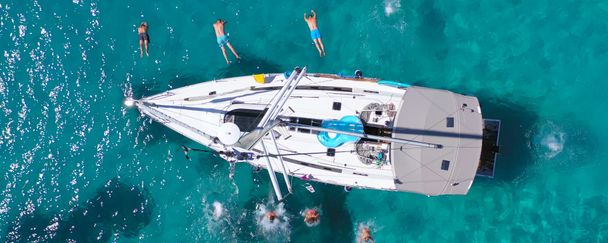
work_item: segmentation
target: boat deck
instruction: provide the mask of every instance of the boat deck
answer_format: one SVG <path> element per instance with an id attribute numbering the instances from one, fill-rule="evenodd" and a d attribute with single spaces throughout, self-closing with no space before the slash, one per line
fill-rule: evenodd
<path id="1" fill-rule="evenodd" d="M 481 141 L 481 113 L 476 99 L 454 94 L 450 92 L 413 87 L 405 88 L 376 83 L 376 79 L 356 79 L 331 75 L 311 73 L 303 77 L 285 101 L 278 117 L 283 123 L 305 125 L 310 127 L 295 127 L 285 124 L 278 125 L 273 131 L 260 138 L 263 143 L 256 143 L 246 146 L 223 145 L 217 135 L 222 124 L 229 122 L 236 124 L 244 135 L 251 132 L 264 116 L 265 110 L 286 82 L 284 74 L 263 74 L 210 81 L 175 89 L 142 99 L 136 103 L 142 113 L 183 135 L 218 152 L 232 151 L 236 148 L 256 153 L 245 161 L 260 169 L 271 166 L 274 171 L 309 180 L 354 187 L 418 192 L 427 195 L 454 194 L 466 194 L 474 177 Z M 396 130 L 407 140 L 449 145 L 435 151 L 425 150 L 413 145 L 395 147 L 392 142 L 362 139 L 355 143 L 350 142 L 331 148 L 319 143 L 318 132 L 311 128 L 320 127 L 323 120 L 340 120 L 349 116 L 356 116 L 360 118 L 368 135 L 378 135 L 394 139 Z M 427 103 L 414 102 L 409 104 L 407 120 L 416 123 L 395 128 L 397 114 L 402 108 L 404 95 L 412 90 L 417 90 L 420 97 L 426 99 Z M 421 134 L 415 130 L 411 131 L 404 128 L 413 127 L 422 130 L 434 130 L 429 134 Z M 405 151 L 397 161 L 393 155 L 396 149 Z M 463 130 L 460 121 L 474 129 Z M 424 95 L 435 94 L 432 100 Z M 439 101 L 444 101 L 442 107 L 437 107 Z M 439 129 L 442 124 L 446 124 L 444 130 Z M 403 176 L 397 180 L 397 172 Z M 444 165 L 446 160 L 453 166 Z M 460 107 L 457 102 L 466 102 Z M 270 156 L 257 157 L 266 153 Z M 460 133 L 466 133 L 463 139 Z M 472 151 L 463 152 L 465 148 Z"/>
<path id="2" fill-rule="evenodd" d="M 161 94 L 145 98 L 145 106 L 140 107 L 144 113 L 183 135 L 217 151 L 226 150 L 222 145 L 213 141 L 218 127 L 224 122 L 226 112 L 238 110 L 263 110 L 283 84 L 285 77 L 281 74 L 265 74 L 262 82 L 257 82 L 250 76 L 225 79 L 206 82 L 172 90 Z M 319 143 L 316 132 L 301 128 L 290 130 L 286 128 L 277 128 L 276 141 L 280 152 L 275 149 L 269 135 L 264 136 L 263 140 L 268 146 L 269 154 L 298 154 L 284 157 L 284 164 L 288 175 L 296 177 L 309 176 L 310 180 L 342 185 L 389 190 L 394 190 L 393 173 L 390 158 L 387 152 L 385 164 L 364 164 L 356 152 L 356 144 L 348 143 L 334 149 L 334 154 L 328 153 L 328 148 Z M 327 119 L 338 119 L 350 115 L 359 115 L 364 112 L 367 106 L 374 103 L 381 105 L 398 105 L 406 90 L 392 87 L 378 85 L 371 79 L 356 79 L 340 78 L 332 75 L 308 74 L 287 101 L 280 116 L 282 120 L 290 121 L 297 120 L 300 124 L 313 125 Z M 266 160 L 262 158 L 246 161 L 254 166 L 266 168 Z M 281 172 L 282 165 L 274 155 L 270 160 L 275 172 Z M 258 143 L 251 150 L 264 155 L 262 145 Z M 371 119 L 377 118 L 377 123 L 386 123 L 385 118 L 379 117 L 374 113 L 370 115 Z M 171 121 L 161 118 L 172 117 Z"/>

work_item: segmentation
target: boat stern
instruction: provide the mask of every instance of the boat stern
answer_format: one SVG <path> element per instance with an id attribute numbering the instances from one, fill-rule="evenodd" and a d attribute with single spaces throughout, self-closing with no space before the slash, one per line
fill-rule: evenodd
<path id="1" fill-rule="evenodd" d="M 449 91 L 418 87 L 409 87 L 405 94 L 395 119 L 392 137 L 402 139 L 420 141 L 426 143 L 438 145 L 434 148 L 423 148 L 412 145 L 393 143 L 391 154 L 396 190 L 414 192 L 431 196 L 448 194 L 463 195 L 467 194 L 473 182 L 478 167 L 482 144 L 482 135 L 483 123 L 480 106 L 476 97 L 461 95 Z"/>

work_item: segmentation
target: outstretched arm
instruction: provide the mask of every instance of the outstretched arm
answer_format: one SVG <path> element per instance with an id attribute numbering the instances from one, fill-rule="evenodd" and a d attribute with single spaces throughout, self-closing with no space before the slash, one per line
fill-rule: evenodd
<path id="1" fill-rule="evenodd" d="M 305 21 L 307 20 L 306 17 L 306 13 L 304 13 L 303 17 Z"/>
<path id="2" fill-rule="evenodd" d="M 316 12 L 313 10 L 311 10 L 312 13 L 314 18 L 316 18 Z"/>

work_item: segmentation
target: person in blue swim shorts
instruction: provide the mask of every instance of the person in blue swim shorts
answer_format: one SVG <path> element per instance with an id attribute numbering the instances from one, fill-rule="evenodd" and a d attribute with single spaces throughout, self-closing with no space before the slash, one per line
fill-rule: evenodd
<path id="1" fill-rule="evenodd" d="M 316 12 L 313 10 L 311 10 L 312 15 L 308 16 L 305 12 L 304 15 L 304 19 L 308 25 L 308 26 L 310 30 L 311 37 L 316 46 L 316 47 L 319 52 L 320 57 L 321 57 L 325 56 L 325 52 L 323 44 L 321 39 L 321 35 L 318 28 L 317 23 Z"/>
<path id="2" fill-rule="evenodd" d="M 228 64 L 232 63 L 228 59 L 225 47 L 226 46 L 230 49 L 237 59 L 241 59 L 229 41 L 228 35 L 226 35 L 224 31 L 224 27 L 227 22 L 221 19 L 218 19 L 213 25 L 215 31 L 216 37 L 217 42 L 220 48 L 227 63 Z"/>

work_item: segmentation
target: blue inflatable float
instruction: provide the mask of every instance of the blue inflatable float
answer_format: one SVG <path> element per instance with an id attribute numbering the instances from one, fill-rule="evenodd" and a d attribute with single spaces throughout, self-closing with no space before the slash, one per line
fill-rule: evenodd
<path id="1" fill-rule="evenodd" d="M 363 124 L 357 116 L 345 116 L 339 120 L 324 120 L 321 125 L 324 128 L 332 129 L 341 131 L 357 133 L 363 134 L 364 132 Z M 337 134 L 333 137 L 329 136 L 328 132 L 320 132 L 317 137 L 320 143 L 329 148 L 335 148 L 340 146 L 348 142 L 357 142 L 360 138 L 355 136 L 351 136 L 342 134 Z"/>

